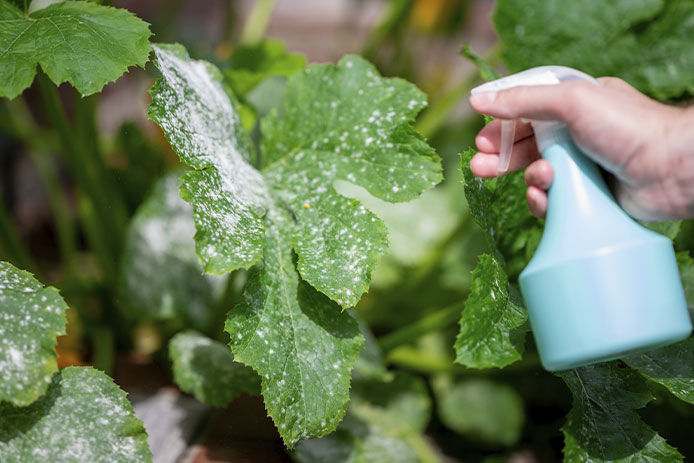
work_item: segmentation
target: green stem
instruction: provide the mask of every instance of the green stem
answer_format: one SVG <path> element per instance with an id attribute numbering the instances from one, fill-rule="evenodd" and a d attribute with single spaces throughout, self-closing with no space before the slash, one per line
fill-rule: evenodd
<path id="1" fill-rule="evenodd" d="M 62 260 L 66 268 L 68 275 L 74 276 L 76 271 L 76 259 L 77 255 L 76 232 L 74 225 L 70 204 L 57 176 L 55 167 L 47 153 L 38 153 L 32 150 L 29 153 L 38 175 L 43 185 L 47 197 L 51 207 L 58 244 Z"/>
<path id="2" fill-rule="evenodd" d="M 446 328 L 458 320 L 464 305 L 463 301 L 440 309 L 435 312 L 397 330 L 379 339 L 379 346 L 385 354 L 399 346 L 409 343 L 428 333 Z"/>
<path id="3" fill-rule="evenodd" d="M 475 72 L 463 80 L 453 88 L 438 97 L 429 107 L 416 122 L 415 129 L 424 136 L 428 138 L 435 134 L 441 127 L 449 115 L 458 105 L 461 99 L 466 98 L 474 87 L 480 80 L 477 70 Z M 496 66 L 500 61 L 500 45 L 497 44 L 483 59 L 492 66 Z"/>
<path id="4" fill-rule="evenodd" d="M 265 35 L 268 24 L 274 10 L 277 0 L 257 0 L 255 6 L 249 15 L 247 19 L 240 38 L 240 43 L 243 45 L 252 45 L 261 41 Z"/>
<path id="5" fill-rule="evenodd" d="M 56 88 L 45 73 L 39 71 L 37 78 L 47 114 L 51 122 L 57 131 L 62 150 L 75 181 L 79 188 L 80 215 L 90 244 L 95 250 L 106 279 L 115 286 L 117 279 L 116 264 L 120 250 L 120 242 L 124 220 L 121 216 L 122 207 L 119 203 L 119 196 L 113 194 L 113 189 L 108 189 L 109 181 L 100 168 L 99 160 L 89 150 L 89 146 L 97 143 L 93 140 L 84 140 L 80 143 L 70 127 Z M 82 133 L 82 137 L 91 137 L 91 133 Z"/>
<path id="6" fill-rule="evenodd" d="M 37 275 L 38 267 L 22 242 L 13 224 L 10 214 L 0 196 L 0 243 L 4 252 L 3 257 L 21 269 L 27 270 Z"/>
<path id="7" fill-rule="evenodd" d="M 369 60 L 373 60 L 376 56 L 383 42 L 399 28 L 407 18 L 414 4 L 414 0 L 395 0 L 390 2 L 390 7 L 384 18 L 377 27 L 373 29 L 362 50 L 362 55 Z"/>

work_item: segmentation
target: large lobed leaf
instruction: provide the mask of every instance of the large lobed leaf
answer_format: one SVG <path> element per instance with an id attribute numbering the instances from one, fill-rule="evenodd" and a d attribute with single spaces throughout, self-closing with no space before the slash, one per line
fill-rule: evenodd
<path id="1" fill-rule="evenodd" d="M 333 431 L 344 413 L 348 397 L 350 371 L 364 342 L 355 320 L 339 308 L 354 305 L 365 292 L 376 260 L 386 250 L 386 232 L 381 221 L 356 201 L 340 196 L 331 185 L 337 178 L 360 184 L 377 196 L 390 201 L 409 200 L 438 182 L 441 176 L 439 161 L 431 148 L 408 126 L 426 100 L 414 86 L 398 79 L 382 79 L 371 65 L 356 57 L 344 58 L 339 65 L 313 65 L 288 80 L 283 119 L 274 114 L 263 121 L 262 170 L 257 170 L 248 163 L 251 149 L 218 70 L 208 63 L 191 60 L 180 45 L 155 46 L 157 65 L 163 76 L 152 89 L 151 117 L 158 122 L 183 161 L 195 169 L 183 177 L 182 195 L 195 209 L 197 252 L 207 271 L 222 272 L 250 266 L 262 258 L 262 265 L 251 270 L 241 305 L 231 310 L 226 326 L 236 360 L 253 367 L 260 374 L 266 406 L 288 445 Z"/>
<path id="2" fill-rule="evenodd" d="M 694 70 L 694 50 L 690 45 L 694 27 L 694 3 L 686 0 L 621 0 L 608 3 L 591 1 L 535 0 L 520 2 L 516 0 L 499 0 L 494 17 L 496 29 L 505 44 L 504 60 L 509 70 L 515 72 L 538 65 L 555 64 L 571 66 L 596 76 L 619 76 L 641 90 L 659 98 L 671 98 L 694 90 L 691 75 Z"/>
<path id="3" fill-rule="evenodd" d="M 193 239 L 195 228 L 190 205 L 179 197 L 179 171 L 174 171 L 161 178 L 154 186 L 148 198 L 141 204 L 130 223 L 123 252 L 120 295 L 122 299 L 136 318 L 163 321 L 173 321 L 176 326 L 185 326 L 205 331 L 216 318 L 213 309 L 223 289 L 224 278 L 203 273 L 197 258 Z"/>
<path id="4" fill-rule="evenodd" d="M 4 463 L 41 463 L 46 462 L 79 463 L 87 462 L 102 463 L 144 463 L 153 461 L 146 440 L 147 436 L 140 420 L 135 417 L 132 407 L 126 398 L 126 394 L 116 386 L 110 378 L 100 371 L 85 367 L 69 367 L 54 374 L 46 394 L 27 407 L 15 407 L 7 403 L 0 403 L 0 454 Z"/>
<path id="5" fill-rule="evenodd" d="M 268 412 L 276 424 L 285 442 L 291 446 L 308 437 L 324 435 L 334 430 L 344 414 L 349 397 L 350 372 L 364 343 L 355 319 L 299 278 L 292 262 L 291 244 L 279 233 L 290 217 L 282 217 L 281 211 L 270 210 L 266 219 L 268 227 L 263 268 L 252 268 L 243 295 L 243 302 L 231 310 L 225 328 L 231 338 L 230 345 L 237 361 L 251 366 L 261 375 L 263 395 Z"/>
<path id="6" fill-rule="evenodd" d="M 466 301 L 460 322 L 460 331 L 455 344 L 456 362 L 474 368 L 504 367 L 522 358 L 527 330 L 527 313 L 522 306 L 521 302 L 509 285 L 508 278 L 502 266 L 496 257 L 484 253 L 480 258 L 479 263 L 473 272 L 470 293 Z"/>
<path id="7" fill-rule="evenodd" d="M 183 46 L 159 44 L 154 47 L 158 68 L 162 75 L 150 91 L 152 99 L 148 114 L 163 130 L 169 142 L 184 163 L 195 169 L 182 176 L 181 196 L 193 206 L 196 229 L 195 239 L 197 252 L 205 270 L 210 273 L 225 273 L 238 268 L 248 268 L 261 258 L 264 227 L 262 219 L 268 200 L 267 187 L 261 174 L 246 162 L 250 149 L 250 143 L 241 126 L 239 117 L 224 89 L 220 72 L 210 63 L 190 60 Z"/>
<path id="8" fill-rule="evenodd" d="M 635 410 L 643 407 L 652 400 L 653 396 L 642 377 L 633 370 L 620 367 L 616 361 L 566 371 L 557 374 L 568 384 L 573 396 L 573 407 L 562 430 L 565 437 L 564 455 L 567 463 L 582 462 L 639 462 L 643 461 L 664 462 L 683 462 L 682 456 L 640 418 Z"/>
<path id="9" fill-rule="evenodd" d="M 5 262 L 0 262 L 0 340 L 0 402 L 8 401 L 18 406 L 29 405 L 47 390 L 53 374 L 57 369 L 55 348 L 57 335 L 65 334 L 65 313 L 67 307 L 57 290 L 51 287 L 46 288 L 27 272 L 20 270 Z"/>
<path id="10" fill-rule="evenodd" d="M 126 10 L 108 7 L 85 1 L 71 1 L 53 4 L 28 15 L 7 1 L 0 1 L 0 96 L 14 98 L 32 84 L 38 64 L 56 85 L 68 81 L 83 95 L 95 94 L 107 83 L 116 79 L 131 66 L 144 66 L 151 50 L 149 42 L 150 33 L 148 25 Z"/>
<path id="11" fill-rule="evenodd" d="M 222 406 L 226 404 L 242 392 L 259 395 L 260 385 L 259 378 L 252 369 L 235 361 L 232 353 L 228 346 L 210 339 L 203 335 L 191 330 L 177 333 L 169 342 L 169 356 L 172 362 L 174 380 L 181 389 L 192 394 L 200 401 L 211 405 Z"/>

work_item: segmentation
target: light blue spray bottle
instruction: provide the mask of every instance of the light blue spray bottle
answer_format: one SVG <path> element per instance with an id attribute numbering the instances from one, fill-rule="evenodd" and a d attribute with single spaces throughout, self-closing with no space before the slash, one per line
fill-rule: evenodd
<path id="1" fill-rule="evenodd" d="M 574 144 L 567 125 L 557 122 L 532 121 L 538 149 L 554 169 L 554 179 L 548 194 L 548 208 L 544 232 L 536 253 L 520 275 L 519 282 L 543 366 L 550 371 L 563 370 L 614 359 L 633 353 L 661 347 L 684 339 L 690 335 L 692 327 L 672 245 L 669 239 L 638 224 L 619 207 L 606 185 L 598 167 Z M 498 91 L 522 85 L 551 85 L 570 80 L 585 80 L 599 85 L 597 81 L 585 73 L 563 66 L 542 66 L 487 83 L 472 90 L 472 94 L 489 91 Z M 513 142 L 515 121 L 502 121 L 502 132 L 499 172 L 508 170 Z"/>

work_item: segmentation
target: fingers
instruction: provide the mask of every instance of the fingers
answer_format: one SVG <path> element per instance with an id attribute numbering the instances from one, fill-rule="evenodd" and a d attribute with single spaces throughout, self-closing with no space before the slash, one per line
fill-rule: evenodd
<path id="1" fill-rule="evenodd" d="M 475 155 L 471 161 L 470 166 L 473 173 L 478 176 L 485 178 L 496 177 L 500 175 L 498 171 L 499 155 L 501 140 L 501 128 L 500 120 L 495 120 L 482 129 L 476 138 L 476 144 L 480 152 Z M 514 144 L 508 171 L 515 171 L 526 167 L 540 156 L 538 151 L 530 124 L 517 121 L 516 126 Z"/>
<path id="2" fill-rule="evenodd" d="M 637 94 L 642 95 L 639 91 L 629 84 L 623 80 L 619 78 L 613 77 L 599 77 L 597 79 L 603 87 L 611 89 L 623 91 Z"/>
<path id="3" fill-rule="evenodd" d="M 475 142 L 479 150 L 486 153 L 497 153 L 500 151 L 501 141 L 501 120 L 497 119 L 492 121 L 481 129 L 475 139 Z M 531 125 L 520 121 L 516 121 L 515 130 L 514 143 L 533 135 L 533 131 Z"/>
<path id="4" fill-rule="evenodd" d="M 534 186 L 543 190 L 547 190 L 551 185 L 553 178 L 553 170 L 551 165 L 547 160 L 539 159 L 528 166 L 525 172 L 524 177 L 525 181 L 528 186 Z"/>
<path id="5" fill-rule="evenodd" d="M 543 190 L 535 186 L 530 186 L 527 190 L 526 194 L 526 198 L 529 209 L 532 214 L 537 217 L 543 219 L 546 215 L 548 198 L 547 197 L 547 193 Z"/>
<path id="6" fill-rule="evenodd" d="M 470 104 L 477 111 L 495 117 L 503 119 L 518 119 L 522 118 L 540 120 L 557 120 L 570 123 L 575 116 L 585 111 L 585 106 L 595 99 L 595 93 L 600 93 L 601 87 L 587 82 L 579 81 L 571 81 L 555 85 L 533 86 L 521 86 L 497 92 L 487 92 L 479 93 L 470 97 Z"/>
<path id="7" fill-rule="evenodd" d="M 471 170 L 476 175 L 483 178 L 491 178 L 524 168 L 540 157 L 535 140 L 533 136 L 518 141 L 514 144 L 509 167 L 507 171 L 503 172 L 498 172 L 499 156 L 498 152 L 494 153 L 478 152 L 473 158 L 470 163 Z"/>

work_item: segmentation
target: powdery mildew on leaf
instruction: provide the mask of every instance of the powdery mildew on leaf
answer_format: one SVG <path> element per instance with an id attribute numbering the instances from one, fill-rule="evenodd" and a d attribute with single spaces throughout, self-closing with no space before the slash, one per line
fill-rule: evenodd
<path id="1" fill-rule="evenodd" d="M 378 259 L 387 250 L 387 232 L 381 221 L 359 203 L 340 196 L 333 188 L 333 182 L 339 178 L 364 187 L 376 197 L 393 202 L 411 200 L 441 181 L 441 170 L 438 157 L 410 125 L 415 116 L 426 104 L 426 97 L 414 86 L 402 79 L 383 79 L 371 64 L 358 57 L 348 55 L 336 66 L 328 64 L 309 66 L 305 71 L 290 78 L 287 84 L 283 119 L 272 114 L 262 121 L 262 141 L 263 171 L 277 194 L 294 215 L 297 224 L 292 239 L 299 258 L 297 267 L 303 279 L 344 307 L 354 305 L 368 288 L 371 273 Z"/>
<path id="2" fill-rule="evenodd" d="M 21 408 L 0 402 L 0 453 L 3 463 L 39 463 L 50 462 L 73 463 L 144 463 L 153 461 L 146 440 L 147 436 L 140 420 L 135 417 L 132 407 L 126 398 L 126 394 L 104 373 L 88 367 L 69 367 L 55 374 L 45 395 L 29 406 Z"/>
<path id="3" fill-rule="evenodd" d="M 194 331 L 186 331 L 179 333 L 170 340 L 169 347 L 169 356 L 172 362 L 174 381 L 183 391 L 191 393 L 200 401 L 211 405 L 222 406 L 226 404 L 242 392 L 246 392 L 256 395 L 260 393 L 260 379 L 251 368 L 236 362 L 229 347 Z"/>
<path id="4" fill-rule="evenodd" d="M 355 319 L 299 278 L 292 261 L 291 245 L 280 232 L 291 218 L 271 208 L 266 219 L 267 223 L 264 266 L 251 270 L 241 304 L 230 311 L 225 328 L 231 337 L 230 345 L 237 360 L 253 367 L 261 375 L 263 396 L 269 414 L 277 426 L 286 444 L 291 447 L 303 439 L 327 434 L 335 429 L 344 414 L 349 397 L 350 372 L 364 343 Z"/>
<path id="5" fill-rule="evenodd" d="M 57 290 L 51 287 L 46 288 L 27 272 L 20 270 L 5 262 L 0 262 L 0 402 L 8 401 L 18 406 L 28 405 L 45 392 L 50 382 L 52 374 L 57 371 L 55 347 L 57 335 L 65 334 L 65 313 L 67 307 Z"/>
<path id="6" fill-rule="evenodd" d="M 180 195 L 193 206 L 196 226 L 196 249 L 206 271 L 212 273 L 224 273 L 240 268 L 248 268 L 262 257 L 263 222 L 262 217 L 267 203 L 265 182 L 260 173 L 245 161 L 251 145 L 243 131 L 239 117 L 224 89 L 221 75 L 217 68 L 207 62 L 191 60 L 182 45 L 155 45 L 156 63 L 162 75 L 150 91 L 152 99 L 148 114 L 162 129 L 169 142 L 184 163 L 196 169 L 184 174 Z"/>
<path id="7" fill-rule="evenodd" d="M 196 256 L 194 240 L 195 228 L 191 206 L 179 197 L 179 171 L 174 171 L 159 180 L 155 185 L 150 195 L 139 207 L 129 225 L 123 252 L 121 298 L 139 319 L 166 320 L 203 331 L 215 318 L 214 306 L 223 289 L 225 278 L 204 273 Z"/>
<path id="8" fill-rule="evenodd" d="M 564 456 L 567 463 L 593 463 L 616 462 L 624 463 L 649 462 L 667 463 L 684 461 L 682 455 L 644 422 L 635 411 L 649 403 L 654 397 L 647 387 L 643 378 L 633 370 L 619 367 L 616 361 L 566 371 L 558 374 L 568 385 L 573 395 L 573 406 L 562 429 L 565 437 Z"/>
<path id="9" fill-rule="evenodd" d="M 253 269 L 244 292 L 244 303 L 231 311 L 226 326 L 236 360 L 252 367 L 260 374 L 266 407 L 288 445 L 333 431 L 347 408 L 350 371 L 364 342 L 355 320 L 330 299 L 345 307 L 353 306 L 367 289 L 371 271 L 387 246 L 385 225 L 359 202 L 339 195 L 331 185 L 338 178 L 360 184 L 381 198 L 394 202 L 412 199 L 441 180 L 441 168 L 434 152 L 408 125 L 425 103 L 424 96 L 414 86 L 398 79 L 382 79 L 371 65 L 356 57 L 347 57 L 337 65 L 313 65 L 288 80 L 283 120 L 272 114 L 263 124 L 263 166 L 259 172 L 247 163 L 251 149 L 235 110 L 235 102 L 226 95 L 218 70 L 212 64 L 190 60 L 182 46 L 154 46 L 162 76 L 152 89 L 151 117 L 158 122 L 183 161 L 196 169 L 183 177 L 182 197 L 193 204 L 197 229 L 196 238 L 198 253 L 208 271 L 227 271 L 253 264 L 262 256 L 262 267 Z M 292 250 L 299 256 L 297 265 Z"/>
<path id="10" fill-rule="evenodd" d="M 32 84 L 38 64 L 56 85 L 68 81 L 83 95 L 95 94 L 107 83 L 115 80 L 132 66 L 145 66 L 151 49 L 149 42 L 149 25 L 126 10 L 108 7 L 85 1 L 71 1 L 54 4 L 25 16 L 24 12 L 3 0 L 0 4 L 0 96 L 14 98 Z"/>
<path id="11" fill-rule="evenodd" d="M 472 274 L 471 290 L 465 305 L 460 322 L 460 331 L 455 344 L 457 362 L 472 368 L 503 367 L 521 359 L 525 342 L 527 313 L 519 301 L 515 300 L 509 290 L 508 278 L 502 266 L 495 257 L 484 254 Z"/>

